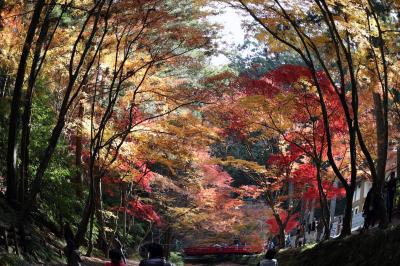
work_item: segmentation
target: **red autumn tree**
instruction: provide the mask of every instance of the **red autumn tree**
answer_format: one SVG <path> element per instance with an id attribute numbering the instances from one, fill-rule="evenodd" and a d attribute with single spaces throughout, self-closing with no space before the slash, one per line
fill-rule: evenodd
<path id="1" fill-rule="evenodd" d="M 275 163 L 284 169 L 292 159 L 289 153 L 297 149 L 305 159 L 297 165 L 306 164 L 311 170 L 305 172 L 309 179 L 307 185 L 317 192 L 319 202 L 325 227 L 329 228 L 329 219 L 328 194 L 336 194 L 330 192 L 333 182 L 330 171 L 323 167 L 327 161 L 328 140 L 326 136 L 325 124 L 321 113 L 320 100 L 312 81 L 311 71 L 306 67 L 294 65 L 285 65 L 267 73 L 260 78 L 255 80 L 248 77 L 241 77 L 231 85 L 232 90 L 223 97 L 217 108 L 213 108 L 213 113 L 208 115 L 212 121 L 218 121 L 221 128 L 221 136 L 228 140 L 232 138 L 243 144 L 247 153 L 247 162 L 227 157 L 223 160 L 227 164 L 235 165 L 240 168 L 249 170 L 247 171 L 254 181 L 266 176 L 262 169 L 263 164 L 259 159 L 257 164 L 257 156 L 250 146 L 264 146 L 266 151 L 271 151 L 271 145 L 279 148 L 281 154 L 273 155 L 267 165 Z M 342 162 L 343 169 L 346 169 L 347 143 L 343 141 L 347 129 L 339 99 L 325 76 L 322 72 L 317 74 L 319 83 L 322 87 L 326 98 L 326 104 L 330 121 L 331 142 L 339 144 L 333 151 L 336 159 Z M 301 183 L 301 177 L 297 176 L 295 181 Z M 281 184 L 277 182 L 273 185 L 279 188 Z M 326 239 L 330 231 L 326 230 Z"/>
<path id="2" fill-rule="evenodd" d="M 320 99 L 313 84 L 311 71 L 306 67 L 294 65 L 285 65 L 267 73 L 256 82 L 252 81 L 247 78 L 243 79 L 244 92 L 247 97 L 257 97 L 259 102 L 256 104 L 264 103 L 259 124 L 275 133 L 277 137 L 303 151 L 304 155 L 308 157 L 310 162 L 316 170 L 315 177 L 323 221 L 326 228 L 329 228 L 329 213 L 327 193 L 326 187 L 328 183 L 334 183 L 326 180 L 327 174 L 322 166 L 327 161 L 328 141 L 325 128 L 325 122 L 321 114 L 321 108 Z M 328 79 L 323 72 L 317 72 L 317 78 L 326 98 L 325 102 L 330 122 L 330 129 L 331 137 L 330 142 L 335 143 L 340 142 L 339 148 L 333 149 L 333 154 L 342 160 L 346 155 L 346 149 L 341 148 L 347 144 L 342 141 L 344 135 L 346 135 L 347 130 L 345 118 L 341 109 L 340 100 L 335 93 Z M 329 237 L 329 231 L 326 230 L 325 238 Z"/>

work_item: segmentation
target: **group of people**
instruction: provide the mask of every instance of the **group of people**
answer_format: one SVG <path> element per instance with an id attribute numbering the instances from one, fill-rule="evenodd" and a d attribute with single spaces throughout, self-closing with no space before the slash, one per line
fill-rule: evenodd
<path id="1" fill-rule="evenodd" d="M 324 230 L 324 225 L 322 221 L 314 218 L 311 222 L 306 225 L 304 223 L 298 226 L 293 234 L 287 234 L 285 238 L 285 247 L 299 247 L 304 245 L 307 243 L 311 243 L 320 241 L 322 237 Z M 294 240 L 292 240 L 292 235 L 294 238 Z"/>
<path id="2" fill-rule="evenodd" d="M 168 261 L 163 255 L 163 249 L 161 245 L 156 243 L 150 243 L 142 246 L 142 250 L 147 254 L 144 256 L 148 257 L 140 261 L 139 266 L 173 266 L 173 264 Z M 126 266 L 126 262 L 123 253 L 118 249 L 112 249 L 109 253 L 109 257 L 111 261 L 105 264 L 105 266 Z"/>
<path id="3" fill-rule="evenodd" d="M 294 245 L 295 247 L 299 247 L 305 245 L 308 240 L 309 242 L 312 234 L 313 236 L 316 230 L 316 223 L 314 220 L 313 223 L 308 225 L 306 229 L 306 226 L 304 225 L 300 225 L 296 230 L 295 241 Z M 306 233 L 308 233 L 309 238 L 306 237 Z M 290 240 L 289 246 L 292 246 L 292 244 Z"/>
<path id="4" fill-rule="evenodd" d="M 378 212 L 379 208 L 379 199 L 376 198 L 374 193 L 375 187 L 373 186 L 368 192 L 364 204 L 363 208 L 364 224 L 363 230 L 368 230 L 370 226 L 374 226 L 377 221 L 379 216 Z M 397 180 L 393 171 L 390 175 L 389 180 L 385 183 L 383 196 L 386 207 L 387 215 L 389 222 L 392 222 L 394 202 L 395 197 L 396 193 Z"/>
<path id="5" fill-rule="evenodd" d="M 146 258 L 140 262 L 139 266 L 175 266 L 168 261 L 163 255 L 164 253 L 163 248 L 160 244 L 154 243 L 150 243 L 142 246 L 141 249 L 141 255 Z M 76 244 L 74 240 L 74 236 L 70 225 L 67 223 L 64 228 L 64 237 L 66 241 L 66 245 L 64 249 L 64 253 L 67 258 L 67 266 L 81 266 L 82 261 Z M 105 263 L 105 266 L 126 266 L 126 260 L 124 254 L 122 245 L 117 236 L 113 242 L 113 248 L 108 252 L 109 256 L 110 262 Z"/>

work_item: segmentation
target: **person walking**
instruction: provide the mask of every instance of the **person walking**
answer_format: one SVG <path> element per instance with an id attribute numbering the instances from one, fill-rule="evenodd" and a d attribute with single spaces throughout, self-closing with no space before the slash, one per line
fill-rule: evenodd
<path id="1" fill-rule="evenodd" d="M 105 266 L 126 266 L 125 262 L 123 260 L 123 255 L 120 250 L 116 249 L 113 249 L 109 251 L 109 257 L 111 261 L 111 262 L 106 263 Z"/>
<path id="2" fill-rule="evenodd" d="M 288 233 L 285 238 L 285 247 L 291 247 L 291 237 L 290 233 Z"/>
<path id="3" fill-rule="evenodd" d="M 74 235 L 72 231 L 71 227 L 69 223 L 66 223 L 64 227 L 64 238 L 67 244 L 64 248 L 64 253 L 67 258 L 67 265 L 70 266 L 81 266 L 82 261 L 80 257 L 79 250 L 78 250 L 74 239 Z"/>
<path id="4" fill-rule="evenodd" d="M 274 259 L 275 255 L 276 255 L 276 251 L 272 249 L 266 252 L 264 259 L 260 261 L 257 265 L 260 266 L 278 266 L 278 263 L 276 259 Z"/>
<path id="5" fill-rule="evenodd" d="M 114 249 L 119 250 L 120 253 L 122 257 L 123 262 L 126 264 L 126 258 L 124 254 L 123 247 L 123 245 L 118 234 L 116 234 L 114 238 L 113 245 L 114 245 Z"/>
<path id="6" fill-rule="evenodd" d="M 140 262 L 139 266 L 175 266 L 175 265 L 167 261 L 163 256 L 163 249 L 161 245 L 156 243 L 151 243 L 144 246 L 142 247 L 147 250 L 148 256 L 148 258 L 144 259 Z"/>
<path id="7" fill-rule="evenodd" d="M 363 231 L 366 230 L 368 230 L 370 226 L 374 226 L 375 222 L 375 206 L 374 202 L 375 202 L 373 193 L 374 187 L 372 187 L 368 192 L 364 203 L 363 210 L 364 224 Z"/>
<path id="8" fill-rule="evenodd" d="M 389 221 L 390 222 L 392 222 L 393 207 L 395 194 L 396 194 L 396 186 L 397 180 L 395 177 L 395 172 L 391 172 L 389 181 L 387 183 L 386 205 L 387 209 L 387 213 Z"/>
<path id="9" fill-rule="evenodd" d="M 267 251 L 273 249 L 275 249 L 275 244 L 273 240 L 272 241 L 272 237 L 269 237 L 267 241 L 267 243 L 265 249 Z"/>
<path id="10" fill-rule="evenodd" d="M 297 230 L 297 233 L 295 241 L 295 247 L 300 247 L 304 245 L 305 243 L 305 229 L 303 225 L 300 225 Z"/>
<path id="11" fill-rule="evenodd" d="M 317 233 L 316 240 L 318 243 L 321 239 L 322 234 L 323 236 L 324 225 L 322 219 L 320 219 L 317 223 L 316 227 Z"/>
<path id="12" fill-rule="evenodd" d="M 300 235 L 301 239 L 300 246 L 305 246 L 307 240 L 306 237 L 306 229 L 305 225 L 301 225 L 300 230 Z"/>
<path id="13" fill-rule="evenodd" d="M 316 219 L 314 218 L 311 223 L 310 225 L 309 242 L 311 243 L 316 242 Z"/>

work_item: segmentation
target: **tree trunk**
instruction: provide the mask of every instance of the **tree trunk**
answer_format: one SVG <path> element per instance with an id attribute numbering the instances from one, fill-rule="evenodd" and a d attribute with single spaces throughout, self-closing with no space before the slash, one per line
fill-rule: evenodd
<path id="1" fill-rule="evenodd" d="M 101 180 L 99 177 L 95 177 L 95 212 L 97 220 L 99 224 L 98 235 L 98 242 L 100 250 L 102 250 L 105 256 L 108 257 L 108 244 L 107 237 L 105 229 L 105 224 L 103 214 L 103 208 L 102 193 Z"/>
<path id="2" fill-rule="evenodd" d="M 354 188 L 355 187 L 351 186 L 346 190 L 346 200 L 345 211 L 342 226 L 342 230 L 340 236 L 343 237 L 351 234 L 351 230 L 352 212 L 352 204 L 354 192 Z"/>
<path id="3" fill-rule="evenodd" d="M 122 199 L 121 199 L 123 210 L 124 210 L 123 215 L 123 238 L 126 242 L 127 236 L 127 209 L 126 211 L 127 205 L 127 185 L 126 183 L 122 183 L 122 196 L 121 194 Z"/>
<path id="4" fill-rule="evenodd" d="M 3 24 L 3 20 L 2 15 L 1 16 L 4 6 L 4 0 L 0 0 L 0 31 L 2 30 L 4 26 Z M 2 96 L 1 93 L 1 91 L 0 92 L 0 97 Z M 1 90 L 1 88 L 0 89 Z"/>
<path id="5" fill-rule="evenodd" d="M 18 256 L 20 256 L 20 251 L 18 243 L 18 238 L 17 231 L 15 227 L 12 228 L 13 235 L 14 245 L 15 251 Z"/>
<path id="6" fill-rule="evenodd" d="M 75 163 L 76 169 L 77 169 L 75 177 L 73 181 L 74 181 L 76 188 L 75 192 L 77 196 L 77 197 L 82 198 L 83 194 L 83 188 L 82 161 L 82 155 L 83 145 L 82 141 L 83 137 L 83 120 L 84 110 L 83 103 L 79 103 L 78 110 L 78 124 L 76 130 L 76 144 Z"/>
<path id="7" fill-rule="evenodd" d="M 325 192 L 323 191 L 322 180 L 321 171 L 321 167 L 319 163 L 316 163 L 315 168 L 316 166 L 317 172 L 317 182 L 318 186 L 319 198 L 321 209 L 322 220 L 325 228 L 330 228 L 329 223 L 330 213 L 328 205 L 328 203 Z M 324 239 L 329 239 L 330 234 L 329 230 L 325 230 L 324 237 Z"/>
<path id="8" fill-rule="evenodd" d="M 398 143 L 397 145 L 396 158 L 397 156 L 396 161 L 396 176 L 397 182 L 399 182 L 400 172 L 400 143 Z M 397 207 L 400 211 L 400 200 L 398 200 L 397 203 L 398 205 Z M 398 127 L 400 127 L 400 123 L 399 122 Z"/>
<path id="9" fill-rule="evenodd" d="M 83 244 L 88 225 L 91 218 L 93 219 L 94 218 L 95 208 L 95 183 L 93 170 L 94 164 L 94 158 L 91 156 L 89 165 L 88 174 L 90 184 L 89 185 L 89 194 L 85 204 L 85 206 L 80 223 L 79 224 L 77 232 L 75 236 L 75 240 L 77 248 L 78 248 Z"/>
<path id="10" fill-rule="evenodd" d="M 279 242 L 278 245 L 279 248 L 284 248 L 285 238 L 285 230 L 287 222 L 288 220 L 289 222 L 290 217 L 289 212 L 285 223 L 283 223 L 279 215 L 274 207 L 272 207 L 272 209 L 273 215 L 277 223 L 279 228 L 278 237 Z M 283 242 L 282 240 L 283 238 Z"/>
<path id="11" fill-rule="evenodd" d="M 38 0 L 35 5 L 34 11 L 31 20 L 24 43 L 20 59 L 16 77 L 11 106 L 11 112 L 9 118 L 8 146 L 7 151 L 7 185 L 6 196 L 9 201 L 15 203 L 17 199 L 18 187 L 17 160 L 18 154 L 17 143 L 20 114 L 20 104 L 26 69 L 31 47 L 40 18 L 45 2 L 44 0 Z"/>
<path id="12" fill-rule="evenodd" d="M 169 259 L 171 250 L 170 245 L 171 247 L 172 237 L 172 229 L 169 225 L 164 234 L 163 244 L 164 252 L 164 257 L 168 259 Z"/>
<path id="13" fill-rule="evenodd" d="M 374 192 L 374 199 L 378 199 L 376 203 L 378 208 L 378 215 L 380 222 L 380 228 L 386 228 L 388 224 L 388 220 L 385 201 L 383 197 L 383 191 L 385 179 L 386 171 L 386 167 L 388 144 L 388 129 L 385 123 L 385 118 L 382 106 L 382 102 L 381 95 L 377 93 L 373 93 L 374 104 L 376 124 L 377 154 L 377 168 L 376 166 L 377 175 L 375 180 L 373 180 Z"/>
<path id="14" fill-rule="evenodd" d="M 337 198 L 336 196 L 332 198 L 330 205 L 330 223 L 334 221 L 333 220 L 335 215 L 336 208 Z M 337 178 L 335 178 L 333 186 L 334 188 L 338 188 L 338 182 Z"/>
<path id="15" fill-rule="evenodd" d="M 90 218 L 90 223 L 89 236 L 88 247 L 87 251 L 86 256 L 91 257 L 93 249 L 93 233 L 94 221 L 94 217 L 93 212 Z"/>
<path id="16" fill-rule="evenodd" d="M 80 224 L 79 224 L 77 232 L 75 236 L 76 246 L 79 248 L 83 243 L 85 239 L 85 235 L 87 231 L 88 224 L 90 219 L 94 213 L 95 206 L 94 202 L 93 191 L 92 186 L 90 187 L 88 197 L 86 201 L 85 207 Z"/>
<path id="17" fill-rule="evenodd" d="M 281 248 L 285 248 L 285 229 L 284 225 L 280 226 L 279 226 L 278 243 L 278 247 Z"/>
<path id="18" fill-rule="evenodd" d="M 30 138 L 31 120 L 32 100 L 34 87 L 38 73 L 40 70 L 41 64 L 40 64 L 42 51 L 48 33 L 50 21 L 50 14 L 53 9 L 54 4 L 54 0 L 52 2 L 52 6 L 49 7 L 46 12 L 46 16 L 42 24 L 39 35 L 36 45 L 32 62 L 30 73 L 28 79 L 28 86 L 27 91 L 25 95 L 24 102 L 24 111 L 22 117 L 21 144 L 21 170 L 19 184 L 19 200 L 22 205 L 24 203 L 27 184 L 28 171 L 29 163 L 29 150 Z"/>
<path id="19" fill-rule="evenodd" d="M 350 146 L 351 172 L 350 185 L 345 187 L 346 191 L 346 198 L 345 211 L 342 223 L 342 228 L 341 232 L 340 237 L 344 237 L 351 234 L 352 213 L 353 199 L 354 192 L 356 185 L 357 178 L 356 147 L 357 149 L 356 142 L 356 133 L 354 127 L 350 125 L 349 132 Z"/>

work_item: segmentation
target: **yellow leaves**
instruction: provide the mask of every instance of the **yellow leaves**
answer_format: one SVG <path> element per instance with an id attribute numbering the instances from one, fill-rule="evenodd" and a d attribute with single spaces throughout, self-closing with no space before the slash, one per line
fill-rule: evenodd
<path id="1" fill-rule="evenodd" d="M 265 167 L 266 166 L 260 165 L 256 162 L 239 159 L 237 159 L 231 156 L 228 156 L 227 158 L 223 160 L 219 160 L 219 163 L 223 165 L 230 166 L 241 169 L 245 171 L 260 173 L 266 173 L 267 171 Z"/>
<path id="2" fill-rule="evenodd" d="M 248 96 L 240 98 L 239 103 L 241 107 L 246 108 L 251 110 L 256 109 L 254 110 L 259 110 L 261 106 L 267 107 L 268 105 L 273 104 L 267 101 L 266 101 L 265 97 L 261 95 L 252 95 Z"/>
<path id="3" fill-rule="evenodd" d="M 260 31 L 260 32 L 256 34 L 256 39 L 261 42 L 265 41 L 267 38 L 267 33 L 264 31 Z"/>
<path id="4" fill-rule="evenodd" d="M 312 39 L 313 43 L 317 45 L 317 46 L 321 46 L 331 43 L 331 40 L 329 36 L 325 35 L 320 35 L 318 36 L 312 37 Z M 309 43 L 309 40 L 306 41 Z"/>

